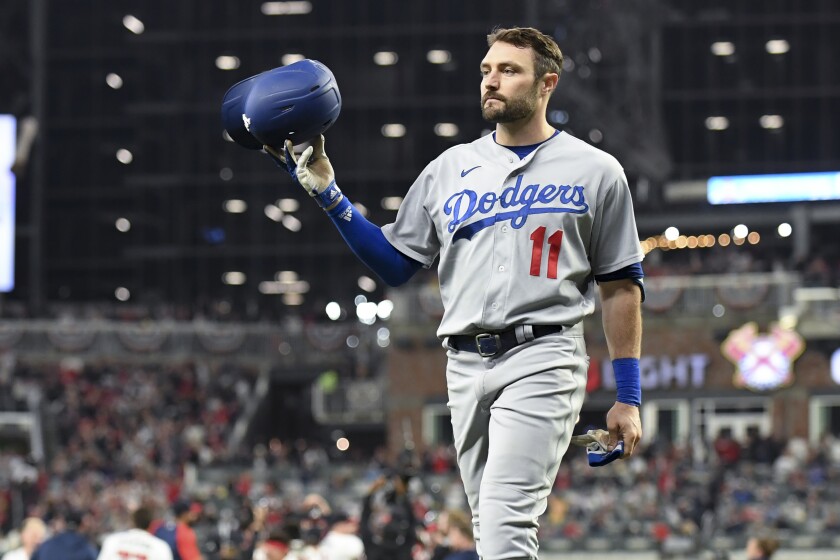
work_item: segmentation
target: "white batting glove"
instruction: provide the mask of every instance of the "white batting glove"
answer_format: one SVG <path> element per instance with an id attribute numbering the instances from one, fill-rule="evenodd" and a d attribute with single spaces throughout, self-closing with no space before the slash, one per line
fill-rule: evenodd
<path id="1" fill-rule="evenodd" d="M 335 177 L 334 171 L 324 149 L 325 140 L 323 135 L 319 135 L 309 147 L 305 149 L 298 159 L 295 158 L 292 141 L 287 140 L 282 152 L 271 146 L 263 146 L 266 152 L 285 167 L 295 181 L 303 187 L 310 196 L 315 197 L 327 190 L 330 185 L 334 183 Z"/>

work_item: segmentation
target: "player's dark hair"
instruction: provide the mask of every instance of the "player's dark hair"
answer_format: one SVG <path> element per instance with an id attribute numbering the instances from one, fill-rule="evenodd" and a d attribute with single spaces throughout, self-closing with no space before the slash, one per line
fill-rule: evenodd
<path id="1" fill-rule="evenodd" d="M 153 515 L 151 509 L 145 506 L 139 506 L 131 515 L 134 527 L 143 530 L 147 530 L 150 526 L 153 520 Z"/>
<path id="2" fill-rule="evenodd" d="M 549 36 L 536 29 L 528 27 L 504 28 L 496 27 L 487 37 L 488 47 L 500 41 L 511 44 L 519 48 L 531 48 L 534 53 L 534 62 L 535 76 L 538 81 L 547 73 L 555 73 L 559 76 L 561 72 L 563 63 L 563 55 L 557 43 Z"/>

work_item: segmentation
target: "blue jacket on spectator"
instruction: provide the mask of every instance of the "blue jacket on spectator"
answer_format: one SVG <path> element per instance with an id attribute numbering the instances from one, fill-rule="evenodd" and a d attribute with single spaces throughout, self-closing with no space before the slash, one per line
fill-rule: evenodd
<path id="1" fill-rule="evenodd" d="M 30 560 L 96 560 L 98 553 L 96 548 L 88 542 L 86 538 L 73 530 L 59 533 L 43 542 L 36 550 L 33 554 Z"/>

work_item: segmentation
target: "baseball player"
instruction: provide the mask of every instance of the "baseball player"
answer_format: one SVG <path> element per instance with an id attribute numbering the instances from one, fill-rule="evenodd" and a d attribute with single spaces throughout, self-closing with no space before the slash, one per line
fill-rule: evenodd
<path id="1" fill-rule="evenodd" d="M 588 363 L 581 320 L 593 312 L 595 281 L 600 289 L 604 330 L 615 369 L 617 401 L 606 416 L 610 451 L 623 444 L 623 457 L 631 456 L 641 435 L 639 366 L 643 260 L 627 182 L 621 166 L 613 157 L 550 126 L 545 109 L 558 83 L 563 57 L 554 40 L 532 28 L 496 29 L 488 38 L 489 49 L 480 64 L 481 109 L 484 119 L 495 124 L 495 132 L 468 144 L 452 147 L 426 166 L 407 193 L 394 222 L 379 229 L 359 214 L 337 187 L 322 135 L 296 159 L 292 145 L 264 147 L 327 212 L 355 254 L 392 287 L 404 283 L 421 267 L 431 267 L 436 258 L 444 312 L 438 332 L 447 351 L 447 386 L 459 466 L 471 510 L 477 549 L 483 560 L 537 559 L 539 520 L 584 399 Z"/>
<path id="2" fill-rule="evenodd" d="M 140 507 L 132 513 L 132 522 L 135 528 L 112 534 L 105 538 L 97 560 L 173 560 L 173 554 L 168 544 L 161 539 L 151 534 L 146 530 L 151 524 L 153 520 L 151 511 L 145 507 Z"/>

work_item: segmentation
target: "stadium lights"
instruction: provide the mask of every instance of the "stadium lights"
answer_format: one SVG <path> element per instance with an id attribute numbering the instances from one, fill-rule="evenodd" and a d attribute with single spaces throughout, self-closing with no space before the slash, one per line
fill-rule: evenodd
<path id="1" fill-rule="evenodd" d="M 116 299 L 120 301 L 124 302 L 129 300 L 131 296 L 130 292 L 127 288 L 123 287 L 117 287 L 114 293 Z"/>
<path id="2" fill-rule="evenodd" d="M 262 3 L 261 8 L 262 14 L 269 16 L 296 15 L 302 15 L 309 14 L 312 10 L 312 3 L 309 1 L 272 1 Z"/>
<path id="3" fill-rule="evenodd" d="M 390 210 L 394 211 L 398 210 L 403 200 L 403 197 L 397 196 L 391 196 L 382 198 L 381 203 L 382 208 L 386 210 Z"/>
<path id="4" fill-rule="evenodd" d="M 275 281 L 282 283 L 293 283 L 299 281 L 299 274 L 295 271 L 287 270 L 285 271 L 278 271 L 275 275 Z"/>
<path id="5" fill-rule="evenodd" d="M 124 83 L 122 77 L 115 73 L 110 73 L 106 75 L 105 81 L 107 85 L 113 89 L 117 90 L 121 88 Z"/>
<path id="6" fill-rule="evenodd" d="M 245 284 L 247 278 L 245 273 L 238 271 L 231 271 L 225 272 L 222 276 L 222 280 L 224 284 L 236 286 Z"/>
<path id="7" fill-rule="evenodd" d="M 268 295 L 291 294 L 304 294 L 309 292 L 310 288 L 310 284 L 308 282 L 301 280 L 292 282 L 270 281 L 263 281 L 259 283 L 258 288 L 261 293 Z"/>
<path id="8" fill-rule="evenodd" d="M 449 51 L 440 49 L 435 49 L 427 52 L 427 61 L 433 64 L 445 64 L 451 61 L 451 54 Z"/>
<path id="9" fill-rule="evenodd" d="M 358 320 L 364 324 L 371 325 L 375 322 L 377 315 L 377 304 L 373 302 L 361 302 L 356 307 L 356 313 Z"/>
<path id="10" fill-rule="evenodd" d="M 778 129 L 784 127 L 784 118 L 780 115 L 762 115 L 759 120 L 760 126 L 765 129 Z"/>
<path id="11" fill-rule="evenodd" d="M 270 219 L 276 222 L 280 222 L 283 220 L 284 214 L 277 206 L 269 204 L 265 206 L 264 211 L 265 215 Z"/>
<path id="12" fill-rule="evenodd" d="M 397 53 L 392 51 L 379 51 L 374 54 L 373 59 L 375 64 L 381 66 L 387 66 L 394 65 L 398 62 L 399 58 Z"/>
<path id="13" fill-rule="evenodd" d="M 276 202 L 277 207 L 284 212 L 288 213 L 297 211 L 300 205 L 298 200 L 293 198 L 285 198 L 279 199 Z"/>
<path id="14" fill-rule="evenodd" d="M 247 209 L 247 204 L 244 200 L 236 199 L 232 199 L 224 201 L 223 206 L 224 211 L 230 213 L 236 214 L 240 213 L 244 213 Z"/>
<path id="15" fill-rule="evenodd" d="M 785 238 L 789 237 L 792 233 L 792 226 L 788 223 L 781 223 L 776 230 L 781 237 Z"/>
<path id="16" fill-rule="evenodd" d="M 682 249 L 702 249 L 717 246 L 726 247 L 732 244 L 738 246 L 746 244 L 755 245 L 759 244 L 761 240 L 760 234 L 754 231 L 749 232 L 747 226 L 741 224 L 734 229 L 733 234 L 723 233 L 716 237 L 711 234 L 703 234 L 695 236 L 680 235 L 677 228 L 669 228 L 664 235 L 652 236 L 640 241 L 644 254 L 648 253 L 655 249 L 660 249 L 664 251 Z"/>
<path id="17" fill-rule="evenodd" d="M 791 49 L 788 41 L 784 39 L 776 39 L 767 41 L 765 46 L 767 53 L 777 55 L 786 53 Z"/>
<path id="18" fill-rule="evenodd" d="M 724 57 L 733 55 L 735 52 L 735 46 L 732 42 L 726 41 L 713 42 L 710 48 L 711 52 L 716 56 L 720 56 Z"/>
<path id="19" fill-rule="evenodd" d="M 589 133 L 589 138 L 592 143 L 596 144 L 600 143 L 603 139 L 603 133 L 598 129 L 592 129 Z"/>
<path id="20" fill-rule="evenodd" d="M 298 306 L 304 303 L 304 298 L 302 294 L 298 293 L 287 293 L 282 295 L 282 301 L 285 305 L 290 306 Z"/>
<path id="21" fill-rule="evenodd" d="M 363 204 L 359 202 L 354 202 L 353 205 L 356 209 L 362 216 L 366 217 L 369 215 L 369 211 L 367 207 Z"/>
<path id="22" fill-rule="evenodd" d="M 233 170 L 228 167 L 226 167 L 221 169 L 219 175 L 221 180 L 226 181 L 230 181 L 233 177 Z"/>
<path id="23" fill-rule="evenodd" d="M 281 58 L 281 62 L 284 66 L 292 64 L 306 58 L 304 54 L 298 53 L 286 53 Z"/>
<path id="24" fill-rule="evenodd" d="M 241 62 L 239 58 L 235 56 L 229 55 L 222 55 L 217 57 L 215 63 L 217 68 L 221 70 L 234 70 L 240 67 Z"/>
<path id="25" fill-rule="evenodd" d="M 341 309 L 340 305 L 336 302 L 329 302 L 326 306 L 325 311 L 329 319 L 336 321 L 341 317 Z"/>
<path id="26" fill-rule="evenodd" d="M 372 292 L 376 290 L 377 285 L 375 281 L 368 276 L 364 276 L 359 277 L 357 282 L 360 289 L 366 292 Z"/>
<path id="27" fill-rule="evenodd" d="M 456 124 L 452 123 L 437 123 L 434 128 L 434 131 L 437 136 L 444 137 L 453 137 L 458 135 L 459 128 Z"/>
<path id="28" fill-rule="evenodd" d="M 561 110 L 551 110 L 548 114 L 550 121 L 555 124 L 561 124 L 559 125 L 567 124 L 569 120 L 569 115 L 567 111 Z"/>
<path id="29" fill-rule="evenodd" d="M 713 131 L 717 131 L 726 130 L 729 126 L 729 119 L 724 116 L 710 116 L 706 118 L 705 123 L 706 128 Z"/>
<path id="30" fill-rule="evenodd" d="M 124 148 L 120 148 L 116 153 L 116 157 L 119 162 L 126 165 L 130 164 L 133 160 L 133 156 L 132 152 Z"/>
<path id="31" fill-rule="evenodd" d="M 380 347 L 384 348 L 390 345 L 390 329 L 383 327 L 377 330 L 377 343 Z"/>
<path id="32" fill-rule="evenodd" d="M 121 217 L 116 220 L 115 225 L 116 229 L 123 233 L 128 232 L 131 228 L 131 222 L 127 218 Z"/>
<path id="33" fill-rule="evenodd" d="M 389 138 L 397 138 L 405 136 L 406 132 L 406 128 L 405 125 L 398 123 L 390 123 L 382 126 L 381 131 L 382 135 Z"/>
<path id="34" fill-rule="evenodd" d="M 143 22 L 135 16 L 129 14 L 125 16 L 122 21 L 124 27 L 133 33 L 138 35 L 143 33 L 145 29 Z"/>
<path id="35" fill-rule="evenodd" d="M 293 232 L 297 232 L 301 230 L 302 226 L 302 222 L 294 216 L 290 215 L 285 215 L 282 219 L 282 223 L 284 227 Z"/>
<path id="36" fill-rule="evenodd" d="M 386 299 L 377 304 L 377 309 L 376 313 L 379 318 L 385 320 L 389 319 L 394 309 L 394 305 L 392 301 Z"/>

